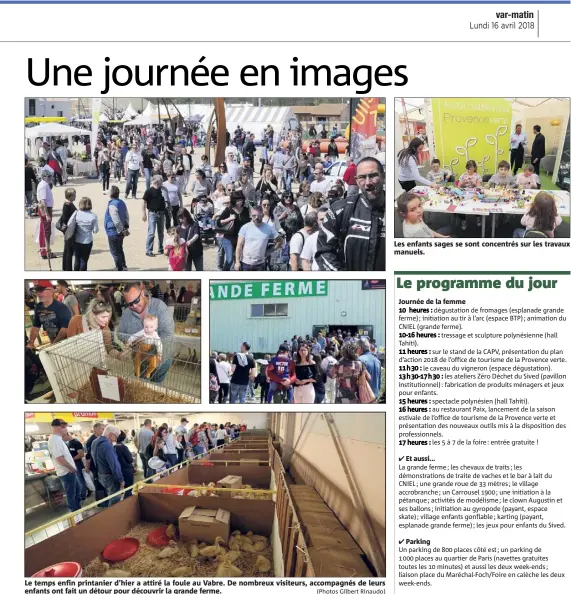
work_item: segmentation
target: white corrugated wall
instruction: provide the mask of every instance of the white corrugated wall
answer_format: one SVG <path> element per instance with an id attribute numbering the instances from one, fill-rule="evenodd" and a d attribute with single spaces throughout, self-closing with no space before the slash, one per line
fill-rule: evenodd
<path id="1" fill-rule="evenodd" d="M 385 326 L 385 290 L 362 290 L 362 281 L 328 281 L 328 295 L 323 297 L 276 298 L 264 299 L 243 299 L 210 301 L 210 348 L 217 351 L 232 352 L 238 350 L 241 343 L 247 340 L 252 346 L 252 351 L 274 354 L 280 343 L 296 334 L 312 334 L 313 326 L 324 325 L 374 325 L 374 337 L 378 346 L 384 346 Z M 250 312 L 252 303 L 260 304 L 269 303 L 289 303 L 288 317 L 278 318 L 250 318 Z"/>

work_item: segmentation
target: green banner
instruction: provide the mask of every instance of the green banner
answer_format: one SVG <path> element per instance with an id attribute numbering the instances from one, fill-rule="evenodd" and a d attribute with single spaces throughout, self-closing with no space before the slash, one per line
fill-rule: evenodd
<path id="1" fill-rule="evenodd" d="M 509 159 L 512 107 L 510 101 L 500 98 L 471 99 L 461 98 L 432 98 L 432 108 L 435 146 L 436 153 L 434 156 L 440 160 L 442 168 L 450 171 L 458 178 L 465 170 L 465 165 L 468 160 L 474 160 L 477 164 L 478 172 L 481 176 L 496 173 L 499 161 Z"/>
<path id="2" fill-rule="evenodd" d="M 327 296 L 328 292 L 328 281 L 324 280 L 292 280 L 290 281 L 259 281 L 245 282 L 211 283 L 210 290 L 210 300 L 252 299 L 289 298 Z"/>

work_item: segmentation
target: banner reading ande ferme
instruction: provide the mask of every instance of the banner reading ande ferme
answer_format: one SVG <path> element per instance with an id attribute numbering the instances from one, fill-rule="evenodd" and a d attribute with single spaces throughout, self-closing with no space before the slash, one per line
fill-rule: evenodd
<path id="1" fill-rule="evenodd" d="M 289 297 L 293 298 L 302 297 L 306 297 L 327 296 L 328 290 L 328 281 L 322 280 L 294 280 L 290 281 L 263 281 L 211 283 L 210 290 L 210 300 L 248 299 L 251 298 L 258 299 L 284 297 Z"/>

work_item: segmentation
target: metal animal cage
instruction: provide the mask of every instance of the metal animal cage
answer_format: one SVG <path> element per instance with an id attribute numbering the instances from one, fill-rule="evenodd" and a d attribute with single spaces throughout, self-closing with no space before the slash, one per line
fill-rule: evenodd
<path id="1" fill-rule="evenodd" d="M 74 336 L 40 351 L 40 358 L 52 387 L 57 402 L 70 404 L 109 403 L 113 401 L 124 403 L 200 403 L 200 356 L 193 344 L 180 337 L 174 337 L 168 340 L 162 340 L 162 354 L 158 356 L 157 349 L 142 345 L 126 346 L 129 336 L 116 333 L 112 335 L 112 345 L 106 345 L 102 331 L 95 330 Z M 101 376 L 117 378 L 116 391 L 103 389 Z"/>

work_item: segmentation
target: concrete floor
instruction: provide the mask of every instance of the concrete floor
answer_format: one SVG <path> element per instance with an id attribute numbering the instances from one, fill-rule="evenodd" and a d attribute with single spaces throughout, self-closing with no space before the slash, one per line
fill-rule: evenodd
<path id="1" fill-rule="evenodd" d="M 93 205 L 93 213 L 97 215 L 100 228 L 99 233 L 94 235 L 93 247 L 88 264 L 88 270 L 115 271 L 113 260 L 109 251 L 107 237 L 103 228 L 104 217 L 108 201 L 108 195 L 103 194 L 101 182 L 82 177 L 78 178 L 69 178 L 66 186 L 54 188 L 54 205 L 53 217 L 54 223 L 60 217 L 65 191 L 69 186 L 77 190 L 76 206 L 83 196 L 89 197 Z M 124 248 L 129 271 L 141 270 L 156 271 L 168 270 L 168 259 L 162 254 L 152 258 L 145 255 L 145 245 L 148 225 L 142 221 L 142 197 L 145 190 L 145 180 L 140 178 L 137 191 L 138 200 L 130 198 L 126 201 L 130 219 L 130 236 L 124 240 Z M 39 218 L 26 218 L 25 225 L 26 246 L 25 251 L 25 270 L 34 270 L 49 271 L 48 261 L 41 259 L 35 237 Z M 62 257 L 64 242 L 63 234 L 56 230 L 52 248 L 57 257 L 51 261 L 52 271 L 62 270 Z M 216 270 L 218 248 L 214 244 L 204 245 L 204 270 Z M 123 199 L 126 185 L 124 178 L 118 184 L 112 177 L 109 185 L 118 185 Z M 200 163 L 200 158 L 204 151 L 200 148 L 196 150 L 193 159 L 195 166 Z M 254 179 L 254 185 L 258 182 L 260 165 L 256 161 Z M 188 208 L 191 202 L 191 194 L 183 199 L 183 205 Z M 155 237 L 154 253 L 157 253 L 159 238 Z M 292 189 L 296 192 L 298 187 L 295 183 Z"/>
<path id="2" fill-rule="evenodd" d="M 69 513 L 69 509 L 65 503 L 65 497 L 62 502 L 54 506 L 41 505 L 31 510 L 25 514 L 25 533 L 33 530 L 47 523 L 60 519 Z M 41 531 L 34 535 L 33 540 L 26 541 L 26 547 L 60 531 L 62 528 L 56 525 L 47 529 L 43 535 Z M 83 513 L 89 517 L 104 510 L 102 508 L 95 507 Z M 143 480 L 142 470 L 135 472 L 135 482 Z M 84 502 L 84 506 L 94 503 L 94 497 L 92 493 Z"/>

